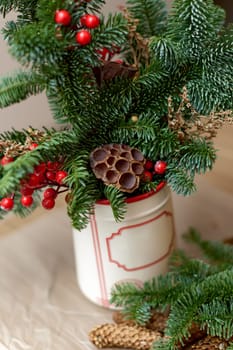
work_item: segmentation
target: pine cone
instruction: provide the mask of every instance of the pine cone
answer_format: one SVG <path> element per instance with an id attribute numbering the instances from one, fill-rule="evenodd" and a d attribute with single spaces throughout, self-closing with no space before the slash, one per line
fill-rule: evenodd
<path id="1" fill-rule="evenodd" d="M 113 185 L 120 189 L 121 191 L 131 193 L 139 187 L 140 179 L 144 171 L 144 167 L 145 159 L 142 153 L 137 149 L 126 145 L 114 144 L 108 144 L 97 148 L 91 152 L 90 159 L 90 164 L 92 169 L 94 173 L 97 178 L 102 180 L 105 184 L 109 185 Z"/>
<path id="2" fill-rule="evenodd" d="M 125 348 L 129 348 L 137 350 L 149 350 L 153 342 L 161 339 L 160 333 L 135 325 L 115 324 L 111 324 L 107 323 L 96 327 L 89 334 L 89 338 L 92 343 L 99 348 Z"/>
<path id="3" fill-rule="evenodd" d="M 218 337 L 206 336 L 206 337 L 202 339 L 188 347 L 185 347 L 185 350 L 226 350 L 229 345 L 229 342 L 225 340 Z"/>

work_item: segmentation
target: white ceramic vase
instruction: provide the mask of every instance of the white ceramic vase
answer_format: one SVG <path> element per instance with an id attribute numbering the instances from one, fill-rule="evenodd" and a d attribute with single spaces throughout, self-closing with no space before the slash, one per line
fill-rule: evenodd
<path id="1" fill-rule="evenodd" d="M 157 192 L 151 192 L 131 198 L 127 202 L 127 212 L 124 221 L 120 222 L 115 222 L 110 205 L 107 200 L 96 203 L 95 209 L 95 213 L 90 219 L 89 225 L 85 229 L 80 231 L 73 229 L 74 246 L 78 284 L 82 293 L 91 301 L 99 305 L 110 308 L 115 308 L 109 303 L 112 287 L 117 283 L 132 282 L 140 286 L 146 281 L 166 272 L 168 268 L 168 260 L 174 246 L 175 235 L 171 197 L 171 193 L 168 187 L 165 186 Z"/>

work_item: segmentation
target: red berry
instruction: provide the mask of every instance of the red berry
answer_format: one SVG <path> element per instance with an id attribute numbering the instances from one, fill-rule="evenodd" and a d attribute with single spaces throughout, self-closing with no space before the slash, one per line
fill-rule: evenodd
<path id="1" fill-rule="evenodd" d="M 92 39 L 91 33 L 87 30 L 83 29 L 79 31 L 76 34 L 76 42 L 81 45 L 84 46 L 90 43 Z"/>
<path id="2" fill-rule="evenodd" d="M 53 188 L 47 188 L 44 192 L 43 194 L 44 198 L 56 198 L 57 194 L 57 191 Z"/>
<path id="3" fill-rule="evenodd" d="M 151 182 L 153 177 L 153 175 L 150 171 L 146 170 L 145 170 L 143 174 L 143 180 L 146 182 Z"/>
<path id="4" fill-rule="evenodd" d="M 80 22 L 82 26 L 85 26 L 86 24 L 85 25 L 86 21 L 85 23 L 87 15 L 87 14 L 84 15 L 80 17 Z"/>
<path id="5" fill-rule="evenodd" d="M 154 166 L 154 169 L 155 173 L 159 174 L 161 175 L 165 173 L 167 167 L 167 163 L 164 161 L 160 160 L 156 162 Z"/>
<path id="6" fill-rule="evenodd" d="M 84 14 L 83 25 L 84 25 L 88 28 L 93 29 L 99 26 L 100 22 L 99 16 L 98 18 L 96 15 L 90 14 L 86 14 L 85 16 Z"/>
<path id="7" fill-rule="evenodd" d="M 0 164 L 3 166 L 10 163 L 14 161 L 14 158 L 5 156 L 4 155 L 1 159 Z"/>
<path id="8" fill-rule="evenodd" d="M 55 181 L 56 175 L 56 173 L 52 171 L 47 171 L 45 175 L 47 179 L 51 181 Z"/>
<path id="9" fill-rule="evenodd" d="M 31 187 L 35 187 L 39 185 L 40 181 L 41 180 L 39 176 L 34 174 L 30 174 L 28 180 L 28 186 Z"/>
<path id="10" fill-rule="evenodd" d="M 33 194 L 34 190 L 32 188 L 26 187 L 22 187 L 20 191 L 22 195 L 27 196 L 29 196 Z"/>
<path id="11" fill-rule="evenodd" d="M 42 205 L 45 209 L 49 209 L 48 210 L 53 208 L 55 206 L 55 202 L 54 198 L 50 198 L 52 197 L 48 198 L 44 198 L 42 201 Z"/>
<path id="12" fill-rule="evenodd" d="M 47 164 L 47 170 L 52 171 L 59 169 L 60 165 L 61 166 L 60 162 L 56 161 L 48 161 Z"/>
<path id="13" fill-rule="evenodd" d="M 55 181 L 60 184 L 62 184 L 64 179 L 68 174 L 66 171 L 61 170 L 57 172 L 56 175 Z"/>
<path id="14" fill-rule="evenodd" d="M 68 26 L 71 22 L 71 17 L 70 13 L 66 10 L 64 9 L 60 9 L 62 10 L 57 10 L 55 13 L 55 15 L 54 19 L 56 23 L 61 25 Z"/>
<path id="15" fill-rule="evenodd" d="M 150 170 L 153 169 L 154 164 L 153 163 L 151 160 L 146 160 L 146 162 L 144 166 L 146 170 Z"/>
<path id="16" fill-rule="evenodd" d="M 44 163 L 43 163 L 36 165 L 34 168 L 34 174 L 39 175 L 44 173 L 46 169 L 46 164 Z"/>
<path id="17" fill-rule="evenodd" d="M 3 210 L 11 210 L 13 208 L 14 204 L 14 200 L 10 197 L 5 197 L 0 201 L 0 205 Z"/>
<path id="18" fill-rule="evenodd" d="M 33 197 L 29 195 L 23 195 L 21 198 L 21 204 L 26 207 L 28 207 L 32 205 L 33 201 Z"/>
<path id="19" fill-rule="evenodd" d="M 31 143 L 29 147 L 29 150 L 33 150 L 38 147 L 38 143 Z"/>

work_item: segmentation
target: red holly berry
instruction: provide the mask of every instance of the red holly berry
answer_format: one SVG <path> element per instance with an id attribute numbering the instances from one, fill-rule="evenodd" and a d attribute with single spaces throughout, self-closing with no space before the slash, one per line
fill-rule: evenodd
<path id="1" fill-rule="evenodd" d="M 60 184 L 64 183 L 63 182 L 63 181 L 68 174 L 66 171 L 62 170 L 61 170 L 57 172 L 56 175 L 55 181 Z"/>
<path id="2" fill-rule="evenodd" d="M 47 171 L 45 174 L 46 178 L 51 181 L 55 181 L 56 175 L 56 173 L 52 171 Z"/>
<path id="3" fill-rule="evenodd" d="M 47 164 L 47 170 L 51 171 L 58 170 L 61 165 L 61 163 L 57 161 L 48 161 Z"/>
<path id="4" fill-rule="evenodd" d="M 153 169 L 154 164 L 153 163 L 151 160 L 146 160 L 146 162 L 144 166 L 146 170 L 150 170 Z"/>
<path id="5" fill-rule="evenodd" d="M 71 17 L 70 13 L 66 10 L 64 9 L 60 9 L 62 10 L 57 10 L 55 13 L 54 21 L 58 24 L 62 25 L 67 26 L 71 23 Z"/>
<path id="6" fill-rule="evenodd" d="M 40 174 L 44 174 L 44 173 L 46 169 L 46 165 L 45 163 L 41 163 L 41 164 L 36 165 L 34 169 L 34 174 L 38 175 Z"/>
<path id="7" fill-rule="evenodd" d="M 84 46 L 90 43 L 92 39 L 91 33 L 87 30 L 83 29 L 79 31 L 76 34 L 76 42 L 81 45 Z"/>
<path id="8" fill-rule="evenodd" d="M 28 186 L 31 187 L 35 187 L 39 185 L 40 181 L 40 177 L 37 175 L 33 173 L 34 174 L 30 174 L 28 180 Z"/>
<path id="9" fill-rule="evenodd" d="M 155 173 L 156 173 L 160 175 L 164 174 L 166 170 L 167 167 L 167 163 L 165 161 L 159 160 L 155 163 L 154 168 Z"/>
<path id="10" fill-rule="evenodd" d="M 0 207 L 4 210 L 10 210 L 12 209 L 14 205 L 14 201 L 13 198 L 9 197 L 4 197 L 0 202 Z"/>
<path id="11" fill-rule="evenodd" d="M 99 26 L 100 22 L 100 21 L 99 17 L 93 14 L 88 14 L 84 15 L 83 21 L 83 25 L 84 25 L 88 28 L 93 29 Z"/>
<path id="12" fill-rule="evenodd" d="M 29 196 L 33 194 L 34 190 L 34 189 L 27 187 L 22 187 L 20 191 L 22 195 L 27 196 Z"/>
<path id="13" fill-rule="evenodd" d="M 3 156 L 0 161 L 0 164 L 3 166 L 10 163 L 14 161 L 14 158 L 5 156 Z"/>
<path id="14" fill-rule="evenodd" d="M 143 180 L 146 182 L 151 182 L 153 177 L 153 175 L 150 171 L 146 170 L 143 172 Z"/>
<path id="15" fill-rule="evenodd" d="M 21 204 L 26 207 L 28 207 L 32 205 L 33 201 L 33 197 L 29 195 L 23 195 L 21 198 Z"/>
<path id="16" fill-rule="evenodd" d="M 43 194 L 44 198 L 56 198 L 57 194 L 57 191 L 53 188 L 47 188 L 44 192 Z"/>
<path id="17" fill-rule="evenodd" d="M 52 197 L 48 198 L 44 198 L 42 201 L 42 205 L 45 209 L 49 209 L 48 210 L 53 208 L 55 206 L 55 202 L 54 198 L 50 198 Z"/>
<path id="18" fill-rule="evenodd" d="M 82 26 L 85 26 L 87 14 L 84 14 L 84 15 L 80 17 L 80 22 Z"/>

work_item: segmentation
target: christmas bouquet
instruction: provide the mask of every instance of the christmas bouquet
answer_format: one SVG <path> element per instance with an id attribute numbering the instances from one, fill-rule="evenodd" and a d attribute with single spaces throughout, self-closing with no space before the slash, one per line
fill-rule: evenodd
<path id="1" fill-rule="evenodd" d="M 12 129 L 0 135 L 0 214 L 2 218 L 9 211 L 25 216 L 40 204 L 47 209 L 53 208 L 59 194 L 64 191 L 67 210 L 73 226 L 79 230 L 86 226 L 96 201 L 103 198 L 110 202 L 116 220 L 123 219 L 125 212 L 125 199 L 136 194 L 159 190 L 165 183 L 178 194 L 189 195 L 195 190 L 195 175 L 212 169 L 216 156 L 213 140 L 217 131 L 223 124 L 232 120 L 233 95 L 233 27 L 224 25 L 225 12 L 210 0 L 174 0 L 171 12 L 167 14 L 164 0 L 128 0 L 126 6 L 116 13 L 105 16 L 101 13 L 105 0 L 0 0 L 0 12 L 5 17 L 12 11 L 17 12 L 16 20 L 7 22 L 2 32 L 13 56 L 22 66 L 21 70 L 0 80 L 0 106 L 3 108 L 45 91 L 57 128 L 37 130 L 32 127 L 21 130 Z"/>

